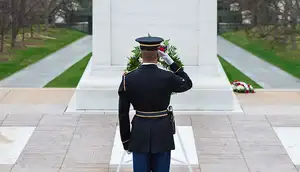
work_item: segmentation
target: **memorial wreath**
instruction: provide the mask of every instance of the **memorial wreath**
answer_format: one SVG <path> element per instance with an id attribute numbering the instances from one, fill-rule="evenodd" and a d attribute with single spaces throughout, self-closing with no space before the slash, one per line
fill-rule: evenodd
<path id="1" fill-rule="evenodd" d="M 141 51 L 139 46 L 135 46 L 131 52 L 132 52 L 132 56 L 128 57 L 127 69 L 126 67 L 125 73 L 128 73 L 138 68 L 142 63 Z M 159 50 L 164 52 L 168 54 L 173 60 L 176 63 L 181 67 L 183 67 L 183 64 L 178 56 L 177 49 L 177 48 L 169 43 L 170 40 L 165 40 L 159 48 Z M 158 66 L 164 69 L 169 70 L 169 66 L 163 59 L 159 58 L 158 62 Z"/>
<path id="2" fill-rule="evenodd" d="M 255 92 L 253 86 L 244 82 L 238 81 L 236 80 L 231 83 L 232 85 L 232 87 L 234 92 L 243 93 L 253 93 Z"/>

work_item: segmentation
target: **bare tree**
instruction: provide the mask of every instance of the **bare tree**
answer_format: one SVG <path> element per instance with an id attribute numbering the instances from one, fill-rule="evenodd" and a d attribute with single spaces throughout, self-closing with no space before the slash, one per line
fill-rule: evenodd
<path id="1" fill-rule="evenodd" d="M 0 3 L 0 39 L 1 37 L 0 44 L 0 52 L 3 52 L 4 50 L 5 31 L 7 29 L 8 23 L 9 22 L 8 19 L 9 17 L 8 16 L 9 10 L 8 12 L 8 7 L 9 3 L 7 1 L 3 0 L 1 0 Z"/>
<path id="2" fill-rule="evenodd" d="M 11 47 L 16 47 L 17 43 L 17 38 L 20 32 L 22 33 L 22 37 L 21 44 L 23 47 L 25 39 L 25 28 L 30 28 L 30 34 L 33 39 L 34 35 L 34 25 L 37 25 L 36 32 L 40 33 L 41 29 L 40 24 L 45 24 L 45 30 L 47 31 L 49 27 L 49 19 L 52 19 L 53 24 L 55 21 L 55 17 L 59 12 L 64 11 L 65 14 L 68 15 L 67 13 L 74 12 L 79 4 L 77 0 L 0 0 L 0 52 L 4 52 L 4 47 L 5 39 L 8 35 L 6 34 L 10 33 L 10 41 Z"/>
<path id="3" fill-rule="evenodd" d="M 244 18 L 248 18 L 252 23 L 246 28 L 246 32 L 248 36 L 252 36 L 259 37 L 265 39 L 270 39 L 274 41 L 274 43 L 279 43 L 287 45 L 291 43 L 293 49 L 297 49 L 296 39 L 297 33 L 297 24 L 300 14 L 300 0 L 232 0 L 232 3 L 238 3 L 244 15 Z"/>

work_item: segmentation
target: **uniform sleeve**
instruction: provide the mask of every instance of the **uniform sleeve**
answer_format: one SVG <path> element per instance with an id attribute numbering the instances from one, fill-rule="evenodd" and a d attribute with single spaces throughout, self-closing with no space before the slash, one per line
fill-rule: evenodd
<path id="1" fill-rule="evenodd" d="M 127 150 L 128 150 L 128 143 L 130 139 L 130 116 L 129 118 L 130 103 L 127 95 L 126 88 L 125 75 L 124 75 L 121 83 L 118 90 L 119 100 L 119 107 L 118 111 L 119 123 L 121 140 L 123 144 L 124 149 Z"/>
<path id="2" fill-rule="evenodd" d="M 171 79 L 172 88 L 172 92 L 179 93 L 184 92 L 192 88 L 193 84 L 191 80 L 187 74 L 188 73 L 184 72 L 183 68 L 178 66 L 175 62 L 170 65 L 170 69 L 174 72 L 174 75 L 172 75 L 172 81 Z"/>

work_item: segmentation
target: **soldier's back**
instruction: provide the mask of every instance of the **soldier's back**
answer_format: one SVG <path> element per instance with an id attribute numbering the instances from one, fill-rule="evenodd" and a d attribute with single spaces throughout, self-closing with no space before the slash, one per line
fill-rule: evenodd
<path id="1" fill-rule="evenodd" d="M 157 113 L 164 112 L 168 108 L 170 101 L 170 97 L 172 92 L 170 79 L 173 73 L 163 70 L 159 68 L 155 65 L 149 64 L 151 65 L 143 65 L 134 71 L 126 75 L 126 91 L 130 101 L 133 107 L 137 112 L 146 113 Z M 154 153 L 167 151 L 175 149 L 172 131 L 173 132 L 171 124 L 168 116 L 156 117 L 143 116 L 142 114 L 136 114 L 132 120 L 131 141 L 130 140 L 129 150 L 133 152 L 150 152 Z"/>
<path id="2" fill-rule="evenodd" d="M 169 81 L 172 74 L 171 72 L 163 70 L 159 68 L 155 65 L 149 64 L 151 65 L 143 65 L 134 71 L 130 73 L 126 76 L 126 90 L 128 94 L 131 103 L 136 110 L 145 111 L 157 111 L 164 110 L 168 107 L 170 100 L 170 96 L 172 92 L 171 87 L 171 82 Z"/>

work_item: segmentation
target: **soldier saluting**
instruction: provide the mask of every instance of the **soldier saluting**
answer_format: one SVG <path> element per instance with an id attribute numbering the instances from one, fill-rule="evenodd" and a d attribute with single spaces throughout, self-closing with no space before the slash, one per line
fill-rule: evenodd
<path id="1" fill-rule="evenodd" d="M 124 74 L 118 91 L 119 97 L 119 120 L 121 140 L 123 144 L 124 149 L 132 153 L 133 157 L 133 166 L 134 172 L 169 172 L 171 159 L 171 150 L 175 149 L 173 134 L 173 128 L 167 111 L 170 101 L 171 94 L 174 92 L 178 93 L 187 91 L 192 88 L 192 81 L 182 68 L 177 65 L 168 54 L 158 50 L 163 39 L 158 37 L 142 37 L 135 40 L 140 43 L 141 54 L 143 61 L 142 65 L 135 70 L 127 74 Z M 170 67 L 173 72 L 163 70 L 157 67 L 157 63 L 160 56 Z M 129 115 L 130 105 L 131 103 L 136 112 L 131 123 L 132 123 L 132 128 L 130 131 L 130 120 Z"/>

